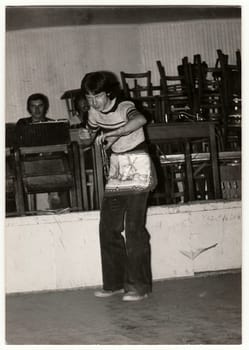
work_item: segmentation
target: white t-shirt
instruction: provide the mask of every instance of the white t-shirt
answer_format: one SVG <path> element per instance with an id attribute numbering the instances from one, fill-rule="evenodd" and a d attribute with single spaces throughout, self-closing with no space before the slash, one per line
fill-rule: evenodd
<path id="1" fill-rule="evenodd" d="M 104 129 L 107 131 L 114 130 L 123 126 L 126 125 L 129 119 L 136 118 L 136 115 L 139 113 L 135 107 L 134 103 L 131 101 L 116 101 L 113 106 L 109 111 L 105 112 L 96 111 L 92 106 L 89 111 L 88 118 L 88 123 L 91 128 L 99 128 Z M 142 126 L 128 135 L 122 136 L 112 145 L 112 151 L 118 153 L 125 152 L 131 150 L 144 141 L 145 139 L 143 128 Z"/>

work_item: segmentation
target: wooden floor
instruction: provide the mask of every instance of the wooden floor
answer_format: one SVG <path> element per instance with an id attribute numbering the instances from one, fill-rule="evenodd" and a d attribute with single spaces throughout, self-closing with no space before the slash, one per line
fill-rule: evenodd
<path id="1" fill-rule="evenodd" d="M 99 344 L 125 345 L 178 344 L 241 344 L 241 275 L 239 271 L 227 273 L 208 274 L 191 278 L 172 279 L 154 283 L 153 292 L 148 299 L 138 302 L 121 302 L 121 295 L 116 295 L 110 298 L 98 299 L 93 296 L 94 289 L 85 289 L 50 292 L 8 295 L 6 299 L 6 341 L 7 345 L 24 344 L 72 344 L 76 345 Z"/>

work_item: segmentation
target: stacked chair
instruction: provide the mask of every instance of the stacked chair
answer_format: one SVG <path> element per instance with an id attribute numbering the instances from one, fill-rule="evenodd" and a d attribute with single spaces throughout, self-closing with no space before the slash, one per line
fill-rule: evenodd
<path id="1" fill-rule="evenodd" d="M 236 64 L 234 65 L 229 64 L 229 59 L 228 55 L 225 55 L 221 50 L 217 50 L 218 59 L 217 60 L 216 65 L 221 71 L 222 93 L 224 100 L 226 114 L 226 118 L 223 125 L 223 132 L 224 144 L 225 150 L 241 150 L 241 57 L 239 49 L 236 52 Z"/>
<path id="2" fill-rule="evenodd" d="M 133 100 L 136 106 L 147 118 L 149 122 L 162 122 L 164 121 L 162 117 L 164 114 L 161 103 L 160 99 L 161 91 L 161 86 L 153 86 L 151 80 L 151 71 L 149 71 L 138 73 L 129 73 L 121 71 L 120 73 L 124 97 Z"/>
<path id="3" fill-rule="evenodd" d="M 162 62 L 158 59 L 156 63 L 160 78 L 160 86 L 153 86 L 151 79 L 151 71 L 140 73 L 129 73 L 121 72 L 121 78 L 124 94 L 128 98 L 133 99 L 142 110 L 150 116 L 148 126 L 159 125 L 164 131 L 166 124 L 170 124 L 170 130 L 178 130 L 180 122 L 184 127 L 185 137 L 171 138 L 158 140 L 157 134 L 151 143 L 151 152 L 158 170 L 159 184 L 155 193 L 151 198 L 151 203 L 157 204 L 185 202 L 191 200 L 204 200 L 217 198 L 240 198 L 241 177 L 240 156 L 241 143 L 240 139 L 241 121 L 241 61 L 240 52 L 236 51 L 236 65 L 229 64 L 229 57 L 220 50 L 217 50 L 217 59 L 214 67 L 210 67 L 203 59 L 200 54 L 194 54 L 192 63 L 188 57 L 183 57 L 181 64 L 177 68 L 177 75 L 171 75 L 167 73 Z M 215 140 L 210 141 L 207 134 L 192 134 L 193 129 L 200 124 L 209 131 L 210 127 L 215 134 Z M 214 148 L 217 148 L 219 165 L 216 169 L 216 175 L 214 180 L 213 171 L 214 167 L 213 160 Z M 219 182 L 220 188 L 216 188 L 215 180 Z M 191 156 L 191 162 L 187 162 L 185 158 Z M 235 191 L 230 191 L 231 186 Z M 231 197 L 231 192 L 235 194 Z"/>
<path id="4" fill-rule="evenodd" d="M 216 136 L 216 143 L 219 154 L 219 162 L 218 175 L 222 188 L 218 191 L 220 196 L 225 199 L 240 199 L 241 182 L 240 151 L 240 126 L 238 121 L 241 117 L 240 109 L 241 97 L 241 65 L 240 52 L 236 51 L 237 65 L 228 65 L 228 56 L 217 50 L 217 61 L 214 67 L 209 67 L 199 54 L 194 55 L 192 64 L 186 56 L 182 60 L 182 64 L 178 66 L 178 76 L 168 76 L 160 60 L 156 62 L 160 76 L 160 82 L 162 93 L 161 97 L 167 117 L 165 121 L 169 123 L 184 122 L 198 124 L 207 122 L 213 124 Z M 163 143 L 157 144 L 157 156 L 164 162 L 160 161 L 161 169 L 160 174 L 163 178 L 162 182 L 168 187 L 167 194 L 167 203 L 173 203 L 195 200 L 218 198 L 214 193 L 214 183 L 212 177 L 212 167 L 210 155 L 210 144 L 205 137 L 196 137 L 189 140 L 188 148 L 192 156 L 191 168 L 186 162 L 186 143 L 178 143 L 178 148 L 173 145 L 177 143 L 172 139 L 170 143 Z M 191 172 L 193 178 L 192 197 L 187 192 L 189 187 L 188 178 Z"/>
<path id="5" fill-rule="evenodd" d="M 190 66 L 186 59 L 184 59 L 184 63 L 178 75 L 173 76 L 166 74 L 165 69 L 160 60 L 156 61 L 160 77 L 160 84 L 162 93 L 161 98 L 164 109 L 165 114 L 165 122 L 173 122 L 178 121 L 181 117 L 181 112 L 192 113 L 193 111 L 193 102 L 192 89 L 189 70 Z"/>

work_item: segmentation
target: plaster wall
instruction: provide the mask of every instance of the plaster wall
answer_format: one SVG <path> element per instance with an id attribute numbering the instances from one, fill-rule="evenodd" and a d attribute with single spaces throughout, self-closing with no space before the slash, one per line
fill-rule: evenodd
<path id="1" fill-rule="evenodd" d="M 6 33 L 6 113 L 5 118 L 6 122 L 16 122 L 19 118 L 27 116 L 26 105 L 27 96 L 35 92 L 40 92 L 45 94 L 49 97 L 50 105 L 48 116 L 55 119 L 62 118 L 68 118 L 65 101 L 59 99 L 66 90 L 80 88 L 81 79 L 87 72 L 95 70 L 111 70 L 119 77 L 120 71 L 133 72 L 142 72 L 152 70 L 153 83 L 159 85 L 159 77 L 155 60 L 161 60 L 165 67 L 167 74 L 176 75 L 177 67 L 184 56 L 188 56 L 191 63 L 195 54 L 199 53 L 208 64 L 214 66 L 217 57 L 216 50 L 221 49 L 229 56 L 229 64 L 235 64 L 235 51 L 241 47 L 241 19 L 220 19 L 192 21 L 119 25 L 119 24 L 54 27 L 11 31 Z"/>
<path id="2" fill-rule="evenodd" d="M 15 218 L 6 218 L 5 223 L 5 288 L 7 293 L 53 290 L 87 287 L 101 285 L 102 281 L 98 231 L 99 211 L 88 212 Z M 172 206 L 162 206 L 148 208 L 147 227 L 151 235 L 152 257 L 152 271 L 154 280 L 184 276 L 191 276 L 197 272 L 231 269 L 241 267 L 241 241 L 242 237 L 241 226 L 241 202 L 223 202 L 219 201 Z"/>

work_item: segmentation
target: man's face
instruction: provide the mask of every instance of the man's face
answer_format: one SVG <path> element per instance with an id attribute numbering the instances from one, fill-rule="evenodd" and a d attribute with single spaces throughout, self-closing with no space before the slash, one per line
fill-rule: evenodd
<path id="1" fill-rule="evenodd" d="M 78 107 L 80 111 L 84 112 L 89 110 L 89 106 L 87 100 L 86 100 L 82 98 L 82 100 L 81 98 L 78 102 Z"/>
<path id="2" fill-rule="evenodd" d="M 29 104 L 29 108 L 32 118 L 33 122 L 36 122 L 41 121 L 44 119 L 45 115 L 45 107 L 44 102 L 40 99 L 36 99 L 38 100 L 31 100 Z"/>

